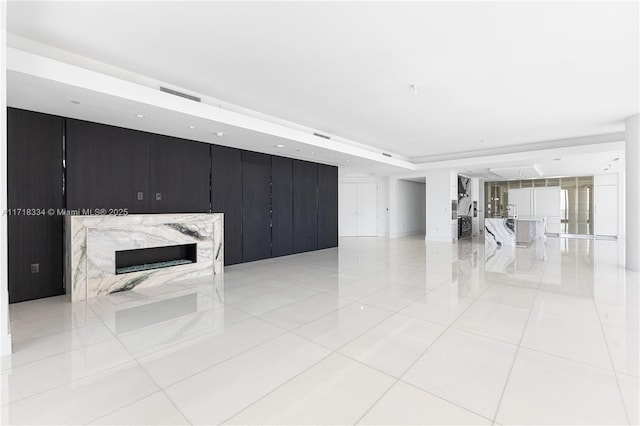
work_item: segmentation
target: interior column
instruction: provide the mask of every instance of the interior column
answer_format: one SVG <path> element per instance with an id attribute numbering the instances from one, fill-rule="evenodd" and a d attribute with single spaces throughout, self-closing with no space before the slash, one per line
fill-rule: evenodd
<path id="1" fill-rule="evenodd" d="M 626 254 L 626 268 L 632 270 L 636 271 L 640 270 L 640 220 L 638 220 L 640 212 L 640 143 L 639 139 L 640 127 L 640 114 L 629 117 L 625 121 L 625 174 L 626 178 L 625 189 L 626 209 L 625 207 L 626 234 L 625 238 Z"/>

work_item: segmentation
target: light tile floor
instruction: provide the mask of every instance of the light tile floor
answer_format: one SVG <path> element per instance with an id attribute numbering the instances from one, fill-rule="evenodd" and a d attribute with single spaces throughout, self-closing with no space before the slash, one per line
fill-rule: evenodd
<path id="1" fill-rule="evenodd" d="M 421 239 L 343 238 L 338 248 L 227 267 L 223 276 L 121 293 L 72 304 L 64 296 L 10 305 L 14 354 L 1 359 L 0 424 L 600 424 L 638 424 L 639 328 L 639 275 L 618 267 L 622 247 L 616 241 L 552 238 L 527 248 L 485 249 L 482 240 L 463 240 L 456 244 L 426 243 Z"/>

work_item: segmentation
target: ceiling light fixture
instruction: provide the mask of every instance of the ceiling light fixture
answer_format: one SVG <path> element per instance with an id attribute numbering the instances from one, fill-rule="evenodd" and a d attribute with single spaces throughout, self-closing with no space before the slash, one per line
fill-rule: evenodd
<path id="1" fill-rule="evenodd" d="M 554 158 L 553 161 L 559 161 L 562 159 L 560 158 Z"/>
<path id="2" fill-rule="evenodd" d="M 80 105 L 80 102 L 76 100 L 71 100 L 70 103 L 78 105 L 79 103 Z"/>
<path id="3" fill-rule="evenodd" d="M 617 157 L 613 159 L 613 161 L 617 161 L 620 160 L 620 157 Z"/>
<path id="4" fill-rule="evenodd" d="M 136 114 L 134 115 L 138 118 L 145 118 L 145 115 L 141 114 Z"/>
<path id="5" fill-rule="evenodd" d="M 190 128 L 188 129 L 196 129 L 196 126 L 191 125 L 187 126 Z"/>
<path id="6" fill-rule="evenodd" d="M 281 144 L 278 144 L 274 146 L 277 148 L 284 148 L 285 146 Z"/>
<path id="7" fill-rule="evenodd" d="M 419 90 L 421 86 L 420 83 L 414 83 L 409 86 L 413 91 L 414 95 L 417 95 Z"/>
<path id="8" fill-rule="evenodd" d="M 218 137 L 223 137 L 224 135 L 224 133 L 222 132 L 215 132 L 215 135 Z"/>

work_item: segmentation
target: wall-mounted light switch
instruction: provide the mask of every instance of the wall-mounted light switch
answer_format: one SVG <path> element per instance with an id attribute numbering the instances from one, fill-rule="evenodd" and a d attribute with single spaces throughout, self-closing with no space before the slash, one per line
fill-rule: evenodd
<path id="1" fill-rule="evenodd" d="M 39 263 L 35 263 L 30 265 L 30 269 L 31 273 L 39 273 Z"/>
<path id="2" fill-rule="evenodd" d="M 144 198 L 144 193 L 142 192 L 137 192 L 137 200 L 143 200 Z"/>

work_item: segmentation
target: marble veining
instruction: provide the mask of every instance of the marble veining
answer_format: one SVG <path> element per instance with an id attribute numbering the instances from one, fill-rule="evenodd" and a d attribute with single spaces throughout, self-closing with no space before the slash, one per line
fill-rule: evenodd
<path id="1" fill-rule="evenodd" d="M 458 216 L 471 216 L 472 214 L 471 179 L 463 176 L 458 175 Z"/>
<path id="2" fill-rule="evenodd" d="M 485 218 L 485 244 L 507 247 L 512 247 L 516 245 L 515 230 L 515 219 L 511 218 Z"/>
<path id="3" fill-rule="evenodd" d="M 223 272 L 223 213 L 211 214 L 176 214 L 109 216 L 67 216 L 66 221 L 66 235 L 65 274 L 67 282 L 67 290 L 73 301 L 86 299 L 101 295 L 125 291 L 138 287 L 143 287 L 180 281 L 219 273 Z M 115 265 L 115 251 L 148 248 L 191 243 L 197 243 L 197 262 L 157 269 L 136 271 L 124 274 L 116 274 Z"/>

